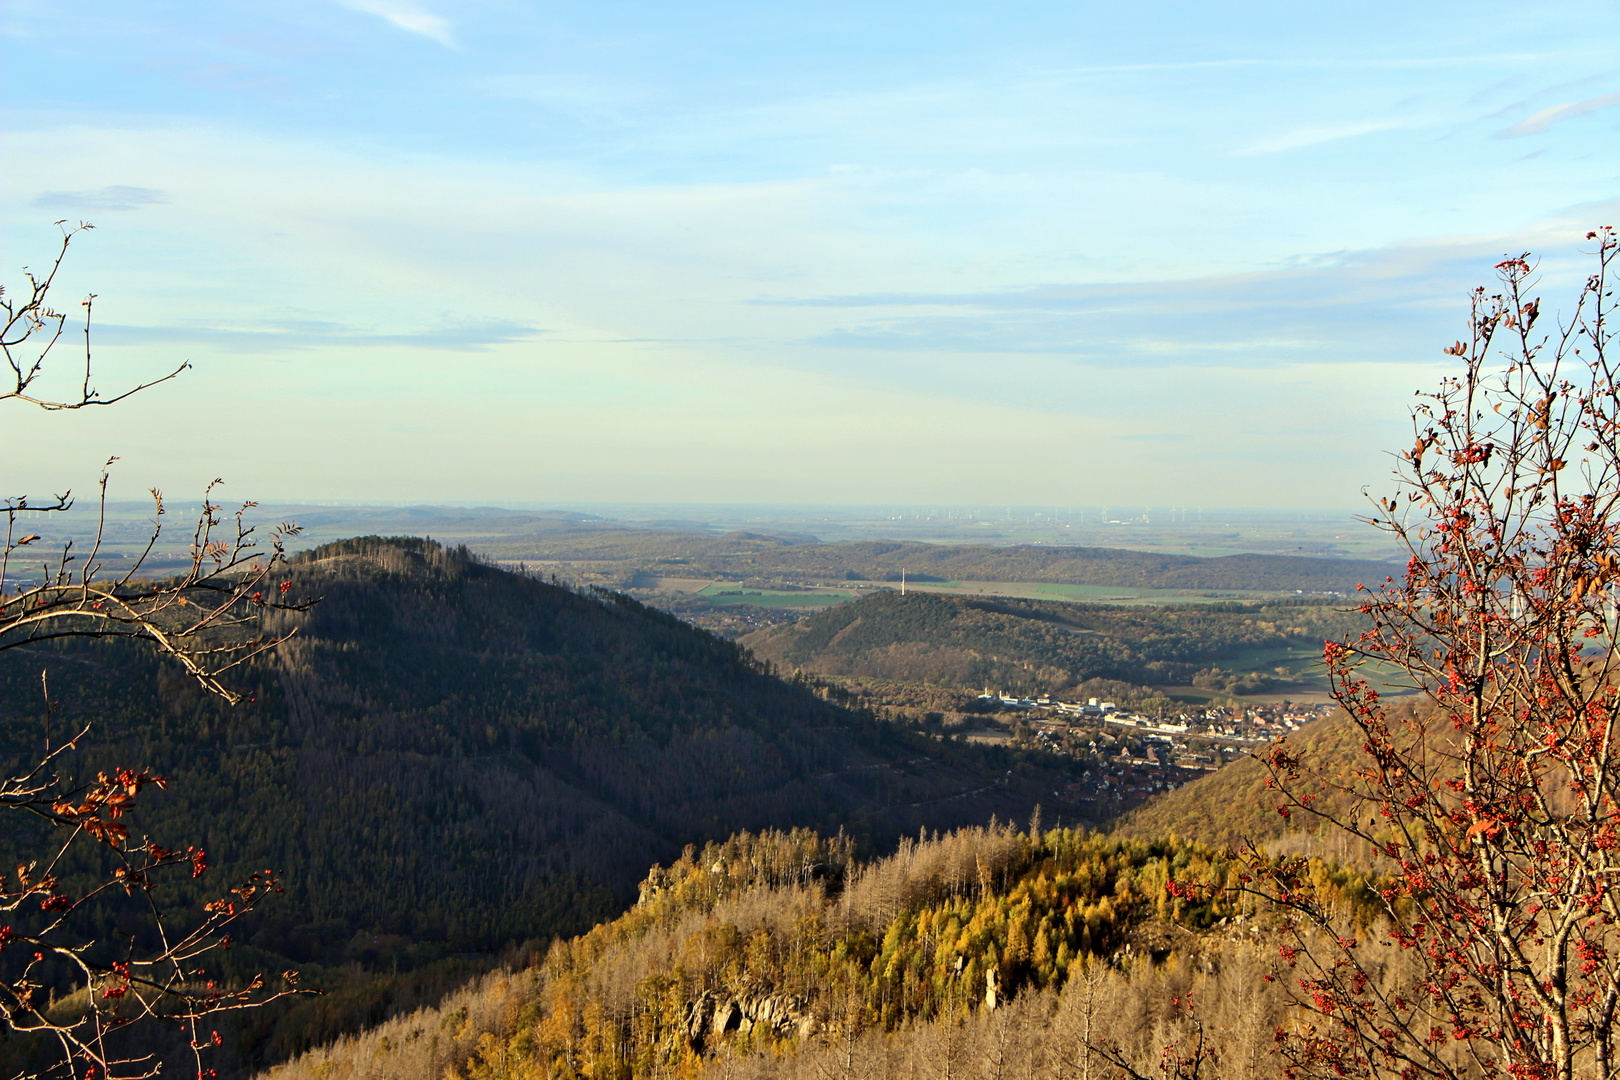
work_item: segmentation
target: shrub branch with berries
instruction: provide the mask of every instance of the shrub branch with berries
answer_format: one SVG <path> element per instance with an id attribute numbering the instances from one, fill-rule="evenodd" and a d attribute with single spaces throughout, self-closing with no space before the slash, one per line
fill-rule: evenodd
<path id="1" fill-rule="evenodd" d="M 1609 348 L 1617 238 L 1609 228 L 1588 234 L 1595 266 L 1572 308 L 1554 314 L 1535 297 L 1536 267 L 1527 256 L 1498 264 L 1499 290 L 1474 292 L 1469 338 L 1445 349 L 1463 368 L 1413 408 L 1414 444 L 1396 457 L 1394 494 L 1374 501 L 1372 520 L 1409 556 L 1404 575 L 1366 586 L 1359 605 L 1371 627 L 1357 638 L 1325 646 L 1335 696 L 1364 736 L 1358 767 L 1349 775 L 1329 771 L 1289 739 L 1274 744 L 1264 758 L 1283 816 L 1358 836 L 1378 858 L 1385 925 L 1360 934 L 1318 897 L 1304 860 L 1250 856 L 1249 887 L 1282 906 L 1286 940 L 1275 976 L 1294 994 L 1295 1020 L 1276 1034 L 1291 1076 L 1561 1079 L 1617 1076 L 1616 1021 L 1620 998 L 1620 677 L 1615 601 L 1620 585 L 1620 374 Z M 1404 684 L 1416 693 L 1393 703 L 1378 687 Z"/>

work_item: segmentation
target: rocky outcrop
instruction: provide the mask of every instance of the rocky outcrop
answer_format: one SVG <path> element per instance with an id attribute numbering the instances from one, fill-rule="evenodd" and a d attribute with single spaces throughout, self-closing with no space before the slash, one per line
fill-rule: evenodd
<path id="1" fill-rule="evenodd" d="M 668 871 L 660 865 L 655 864 L 649 870 L 648 874 L 639 885 L 639 891 L 638 904 L 645 904 L 668 888 L 670 884 L 670 876 Z"/>
<path id="2" fill-rule="evenodd" d="M 685 1038 L 694 1049 L 701 1051 L 708 1042 L 734 1032 L 746 1035 L 763 1026 L 777 1036 L 796 1035 L 802 1039 L 814 1034 L 817 1027 L 815 1019 L 807 1010 L 807 1003 L 797 995 L 754 993 L 745 993 L 734 996 L 706 991 L 687 1006 L 684 1024 Z"/>

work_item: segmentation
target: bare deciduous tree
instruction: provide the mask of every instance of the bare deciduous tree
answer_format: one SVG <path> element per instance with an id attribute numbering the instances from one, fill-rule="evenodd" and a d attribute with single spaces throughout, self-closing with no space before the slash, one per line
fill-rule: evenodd
<path id="1" fill-rule="evenodd" d="M 10 777 L 0 776 L 0 809 L 47 822 L 45 848 L 0 878 L 0 1017 L 4 1031 L 49 1040 L 57 1049 L 37 1075 L 107 1079 L 152 1076 L 160 1062 L 125 1033 L 145 1020 L 181 1024 L 201 1077 L 209 1074 L 200 1055 L 219 1038 L 199 1025 L 210 1014 L 253 1006 L 298 990 L 290 971 L 273 986 L 258 978 L 233 988 L 208 980 L 198 960 L 229 943 L 229 929 L 265 896 L 281 889 L 271 871 L 256 873 L 207 905 L 199 918 L 163 909 L 152 894 L 162 878 L 174 872 L 200 878 L 208 869 L 208 855 L 197 847 L 169 848 L 149 838 L 133 839 L 123 820 L 145 788 L 167 786 L 168 779 L 144 769 L 115 768 L 78 783 L 58 771 L 91 727 L 52 734 L 50 689 L 42 683 L 46 721 L 43 741 Z M 26 526 L 42 518 L 53 521 L 73 506 L 71 493 L 36 502 L 23 495 L 4 497 L 5 537 L 0 552 L 0 652 L 76 636 L 139 638 L 180 663 L 205 689 L 235 704 L 240 697 L 221 680 L 227 672 L 278 643 L 256 630 L 263 609 L 304 610 L 310 603 L 291 596 L 283 544 L 297 527 L 281 524 L 262 546 L 243 517 L 252 503 L 227 516 L 214 502 L 211 484 L 191 537 L 189 567 L 161 578 L 146 571 L 162 530 L 165 505 L 155 489 L 153 528 L 143 554 L 122 574 L 104 575 L 100 555 L 106 516 L 107 472 L 100 477 L 96 540 L 81 558 L 68 541 L 55 548 Z M 51 306 L 50 293 L 72 240 L 89 225 L 63 228 L 61 245 L 45 274 L 26 273 L 27 293 L 12 299 L 0 291 L 0 344 L 10 371 L 0 402 L 58 412 L 111 404 L 174 378 L 189 364 L 105 398 L 94 387 L 90 336 L 93 295 L 82 302 L 84 325 L 83 375 L 70 395 L 44 392 L 69 318 Z M 142 905 L 151 947 L 87 940 L 75 930 L 74 915 L 119 895 Z M 106 878 L 71 891 L 57 877 L 70 851 L 80 844 L 101 845 L 112 868 Z M 59 989 L 83 1006 L 53 1007 Z M 43 548 L 53 551 L 35 566 L 29 554 Z"/>

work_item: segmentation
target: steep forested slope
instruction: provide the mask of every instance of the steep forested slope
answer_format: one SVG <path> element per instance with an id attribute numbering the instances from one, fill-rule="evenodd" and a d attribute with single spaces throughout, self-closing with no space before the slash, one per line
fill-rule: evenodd
<path id="1" fill-rule="evenodd" d="M 571 941 L 557 943 L 542 964 L 518 975 L 502 975 L 377 1031 L 310 1053 L 270 1074 L 275 1080 L 437 1080 L 442 1076 L 661 1077 L 1023 1076 L 1041 1079 L 1116 1074 L 1087 1043 L 1112 1045 L 1143 1075 L 1153 1075 L 1162 1048 L 1191 1034 L 1186 996 L 1192 991 L 1224 1077 L 1279 1076 L 1267 1053 L 1285 989 L 1267 971 L 1278 941 L 1259 929 L 1270 910 L 1236 888 L 1242 868 L 1199 843 L 1110 839 L 1073 830 L 971 829 L 907 844 L 891 858 L 858 865 L 837 844 L 805 833 L 734 837 L 651 873 L 634 910 Z M 1314 887 L 1367 919 L 1373 899 L 1363 876 L 1317 864 L 1307 870 Z M 1195 902 L 1166 888 L 1171 878 L 1227 887 Z"/>
<path id="2" fill-rule="evenodd" d="M 740 640 L 758 656 L 783 666 L 826 675 L 856 675 L 962 686 L 993 686 L 1022 690 L 1060 690 L 1096 677 L 1142 684 L 1188 683 L 1199 670 L 1256 649 L 1319 646 L 1325 638 L 1341 636 L 1351 625 L 1351 616 L 1330 605 L 1310 603 L 1193 605 L 1161 608 L 1119 607 L 897 593 L 890 590 L 822 612 L 796 623 L 757 632 Z"/>
<path id="3" fill-rule="evenodd" d="M 297 560 L 293 588 L 325 597 L 308 616 L 276 618 L 267 630 L 298 633 L 237 682 L 251 700 L 229 709 L 140 648 L 120 642 L 76 642 L 0 653 L 0 737 L 10 765 L 41 745 L 41 670 L 57 703 L 54 731 L 94 719 L 94 733 L 68 766 L 82 774 L 114 762 L 154 768 L 175 778 L 171 792 L 144 795 L 131 829 L 166 842 L 204 844 L 220 865 L 207 888 L 250 867 L 276 867 L 288 890 L 256 915 L 237 953 L 240 965 L 353 962 L 387 971 L 458 951 L 580 930 L 618 909 L 649 864 L 675 855 L 683 844 L 752 827 L 809 825 L 882 847 L 925 823 L 940 826 L 1023 813 L 1056 783 L 967 748 L 923 743 L 771 676 L 733 645 L 613 594 L 579 593 L 493 568 L 429 542 L 369 540 L 332 544 Z M 0 836 L 0 860 L 37 851 L 37 835 Z M 195 903 L 202 887 L 185 887 L 178 902 Z M 117 921 L 104 910 L 97 937 Z"/>

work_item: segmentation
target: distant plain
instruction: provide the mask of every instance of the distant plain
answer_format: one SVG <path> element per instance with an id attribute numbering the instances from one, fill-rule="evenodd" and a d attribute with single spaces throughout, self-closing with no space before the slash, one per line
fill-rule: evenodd
<path id="1" fill-rule="evenodd" d="M 976 508 L 737 506 L 706 504 L 514 504 L 510 507 L 427 505 L 404 506 L 262 501 L 249 512 L 248 520 L 264 527 L 291 520 L 305 529 L 293 546 L 309 547 L 358 534 L 430 536 L 504 561 L 538 557 L 539 537 L 553 542 L 561 534 L 659 531 L 714 536 L 742 532 L 828 542 L 880 539 L 937 544 L 1089 546 L 1204 557 L 1249 553 L 1386 560 L 1398 555 L 1386 537 L 1348 510 L 1306 512 L 1165 508 Z M 129 558 L 144 547 L 154 517 L 151 501 L 129 500 L 108 503 L 103 554 Z M 40 533 L 72 538 L 82 555 L 96 535 L 97 513 L 92 500 L 81 498 L 68 514 L 29 514 L 22 523 Z M 167 507 L 165 534 L 155 553 L 168 560 L 183 556 L 198 502 L 176 499 Z M 227 514 L 238 505 L 221 496 L 220 505 Z"/>

